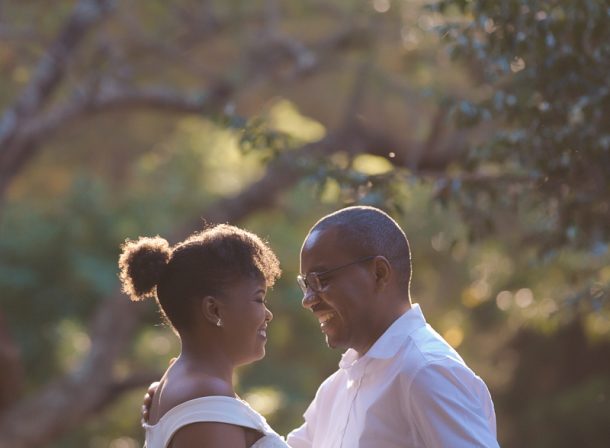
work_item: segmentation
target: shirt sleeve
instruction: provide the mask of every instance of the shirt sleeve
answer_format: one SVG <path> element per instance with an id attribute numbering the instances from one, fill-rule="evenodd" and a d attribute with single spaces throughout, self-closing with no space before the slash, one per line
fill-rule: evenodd
<path id="1" fill-rule="evenodd" d="M 308 448 L 312 447 L 313 443 L 312 438 L 309 433 L 309 429 L 307 421 L 298 428 L 290 432 L 287 437 L 287 444 L 292 448 Z"/>
<path id="2" fill-rule="evenodd" d="M 406 401 L 409 407 L 407 414 L 412 416 L 411 423 L 428 448 L 450 447 L 454 448 L 491 447 L 499 447 L 496 439 L 495 416 L 492 401 L 486 386 L 470 369 L 456 362 L 448 361 L 429 364 L 421 368 L 416 374 L 411 383 Z"/>
<path id="3" fill-rule="evenodd" d="M 292 448 L 310 448 L 313 446 L 315 422 L 316 418 L 316 412 L 318 396 L 317 395 L 307 409 L 304 415 L 304 423 L 299 428 L 295 429 L 289 433 L 286 440 L 288 445 Z"/>

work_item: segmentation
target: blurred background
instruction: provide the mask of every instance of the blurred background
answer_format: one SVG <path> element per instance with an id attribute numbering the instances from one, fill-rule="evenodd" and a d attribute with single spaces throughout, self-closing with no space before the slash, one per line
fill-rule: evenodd
<path id="1" fill-rule="evenodd" d="M 269 295 L 273 319 L 265 359 L 238 371 L 238 390 L 282 435 L 297 426 L 319 383 L 336 368 L 340 353 L 326 348 L 316 320 L 301 308 L 297 282 L 299 248 L 308 229 L 322 215 L 349 204 L 372 204 L 388 210 L 406 230 L 414 255 L 413 294 L 429 321 L 489 385 L 496 407 L 499 440 L 503 447 L 610 447 L 610 77 L 610 7 L 607 1 L 509 0 L 498 2 L 479 0 L 196 0 L 0 0 L 0 447 L 132 448 L 143 445 L 138 410 L 147 385 L 158 378 L 178 349 L 177 339 L 162 323 L 152 301 L 132 305 L 119 291 L 117 260 L 122 240 L 160 233 L 174 244 L 207 222 L 231 222 L 268 238 L 279 257 L 285 274 Z"/>

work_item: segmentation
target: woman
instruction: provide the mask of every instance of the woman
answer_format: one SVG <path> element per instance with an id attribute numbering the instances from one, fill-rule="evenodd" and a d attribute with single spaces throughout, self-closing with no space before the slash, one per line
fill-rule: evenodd
<path id="1" fill-rule="evenodd" d="M 119 262 L 123 290 L 135 301 L 155 296 L 163 317 L 179 336 L 181 343 L 180 355 L 164 374 L 154 395 L 145 429 L 147 448 L 233 447 L 272 448 L 288 446 L 268 425 L 263 417 L 236 396 L 232 380 L 235 367 L 261 359 L 265 354 L 268 325 L 273 316 L 266 306 L 265 295 L 280 274 L 279 262 L 271 249 L 254 234 L 230 225 L 217 225 L 195 234 L 172 248 L 162 237 L 144 238 L 124 243 Z"/>

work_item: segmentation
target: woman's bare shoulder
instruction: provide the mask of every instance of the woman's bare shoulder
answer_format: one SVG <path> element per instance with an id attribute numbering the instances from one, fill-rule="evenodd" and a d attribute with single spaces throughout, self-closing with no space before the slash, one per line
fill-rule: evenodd
<path id="1" fill-rule="evenodd" d="M 247 435 L 245 428 L 230 424 L 214 422 L 206 422 L 204 423 L 196 423 L 185 426 L 179 429 L 174 435 L 171 442 L 171 448 L 188 448 L 197 446 L 218 447 L 246 448 L 252 444 L 247 439 Z"/>
<path id="2" fill-rule="evenodd" d="M 235 393 L 231 384 L 219 378 L 202 373 L 191 374 L 184 372 L 177 372 L 168 374 L 160 384 L 154 397 L 149 420 L 149 424 L 154 424 L 171 409 L 185 402 L 198 398 L 212 396 L 220 396 L 235 397 Z"/>

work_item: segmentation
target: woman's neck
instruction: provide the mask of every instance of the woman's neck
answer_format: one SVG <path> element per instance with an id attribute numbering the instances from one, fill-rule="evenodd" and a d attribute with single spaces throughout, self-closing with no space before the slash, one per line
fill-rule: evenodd
<path id="1" fill-rule="evenodd" d="M 202 344 L 200 339 L 193 341 L 189 338 L 181 338 L 181 353 L 179 359 L 186 365 L 190 366 L 198 371 L 223 380 L 229 384 L 232 384 L 235 366 L 225 351 L 217 344 Z"/>

